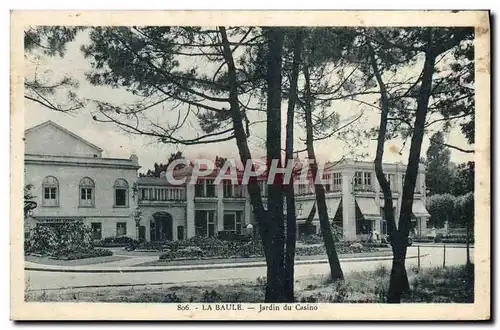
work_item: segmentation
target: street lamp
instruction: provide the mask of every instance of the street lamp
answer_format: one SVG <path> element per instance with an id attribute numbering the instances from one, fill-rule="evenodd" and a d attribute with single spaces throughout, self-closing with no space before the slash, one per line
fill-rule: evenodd
<path id="1" fill-rule="evenodd" d="M 138 207 L 134 210 L 133 214 L 136 225 L 136 233 L 137 241 L 139 238 L 140 223 L 142 216 L 142 212 Z"/>

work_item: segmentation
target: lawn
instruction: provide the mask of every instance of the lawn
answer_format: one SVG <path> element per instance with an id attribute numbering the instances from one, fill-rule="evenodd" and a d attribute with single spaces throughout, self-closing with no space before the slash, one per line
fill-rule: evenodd
<path id="1" fill-rule="evenodd" d="M 264 301 L 264 295 L 265 279 L 258 278 L 253 282 L 239 282 L 223 285 L 198 285 L 194 284 L 178 286 L 166 285 L 125 287 L 73 289 L 42 291 L 26 291 L 26 301 L 109 302 L 153 303 L 198 302 L 235 302 L 258 303 Z M 317 276 L 297 279 L 295 286 L 296 300 L 300 302 L 363 303 L 383 303 L 387 291 L 389 276 L 389 271 L 385 266 L 373 271 L 347 273 L 344 283 L 333 284 L 328 281 L 326 277 Z M 402 303 L 473 303 L 474 298 L 473 283 L 473 269 L 468 269 L 464 266 L 437 268 L 419 270 L 415 268 L 408 269 L 409 279 L 412 292 L 403 298 Z"/>
<path id="2" fill-rule="evenodd" d="M 76 266 L 96 264 L 104 263 L 121 260 L 128 259 L 127 257 L 121 256 L 107 256 L 90 258 L 71 260 L 60 260 L 52 259 L 48 257 L 25 256 L 25 261 L 41 264 L 47 265 L 64 266 Z"/>

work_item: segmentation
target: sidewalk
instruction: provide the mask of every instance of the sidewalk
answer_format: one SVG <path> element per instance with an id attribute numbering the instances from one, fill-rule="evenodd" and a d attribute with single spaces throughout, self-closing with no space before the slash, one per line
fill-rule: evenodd
<path id="1" fill-rule="evenodd" d="M 133 259 L 141 259 L 140 262 L 127 259 L 103 264 L 98 264 L 79 266 L 60 266 L 39 264 L 25 261 L 25 270 L 32 271 L 59 272 L 90 273 L 127 273 L 150 272 L 184 271 L 195 270 L 221 269 L 236 268 L 242 268 L 265 267 L 266 263 L 262 261 L 255 262 L 233 263 L 210 264 L 200 265 L 168 266 L 156 266 L 130 267 L 144 262 L 144 258 L 130 258 Z M 392 260 L 392 256 L 381 256 L 377 257 L 360 257 L 338 258 L 343 262 L 381 261 L 382 260 Z M 328 259 L 316 259 L 312 260 L 296 260 L 295 265 L 314 264 L 321 264 L 328 263 Z M 416 258 L 416 255 L 408 255 L 406 259 Z M 421 254 L 421 258 L 427 256 L 427 254 Z"/>

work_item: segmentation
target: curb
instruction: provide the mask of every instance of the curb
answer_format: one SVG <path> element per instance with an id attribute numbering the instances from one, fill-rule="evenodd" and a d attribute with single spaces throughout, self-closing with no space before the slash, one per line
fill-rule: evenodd
<path id="1" fill-rule="evenodd" d="M 195 267 L 191 266 L 176 266 L 164 267 L 154 266 L 146 268 L 134 267 L 107 269 L 82 269 L 37 267 L 29 266 L 24 268 L 25 270 L 32 271 L 54 272 L 77 273 L 128 273 L 151 272 L 187 271 L 194 270 L 228 269 L 235 268 L 251 268 L 266 267 L 266 262 L 254 262 L 256 263 L 238 264 L 223 264 L 201 265 Z M 348 258 L 340 258 L 339 260 L 343 262 L 354 262 L 377 261 L 392 260 L 393 256 L 383 256 L 379 257 L 370 257 Z M 328 263 L 328 259 L 322 259 L 320 260 L 297 260 L 294 265 L 315 264 L 324 264 Z M 405 259 L 413 259 L 419 256 L 410 256 Z M 421 254 L 421 258 L 426 256 L 429 254 Z"/>

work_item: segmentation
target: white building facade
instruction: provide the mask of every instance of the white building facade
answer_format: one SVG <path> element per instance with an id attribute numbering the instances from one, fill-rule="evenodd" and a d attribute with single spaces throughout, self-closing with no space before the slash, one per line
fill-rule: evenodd
<path id="1" fill-rule="evenodd" d="M 190 184 L 175 186 L 170 185 L 166 178 L 143 177 L 138 179 L 138 204 L 142 214 L 141 224 L 147 240 L 184 239 L 196 236 L 211 237 L 222 231 L 240 234 L 250 224 L 256 228 L 246 185 L 234 185 L 228 180 L 224 180 L 218 185 L 213 184 L 218 173 L 216 169 L 212 175 L 199 178 L 196 185 Z M 327 208 L 330 220 L 342 230 L 345 240 L 362 240 L 375 231 L 383 235 L 387 233 L 387 224 L 383 216 L 384 199 L 376 177 L 373 163 L 346 160 L 335 165 L 326 165 L 324 172 Z M 426 224 L 430 216 L 425 207 L 425 170 L 422 166 L 419 170 L 415 191 L 411 227 L 413 235 L 424 235 L 428 232 Z M 312 180 L 307 184 L 295 184 L 296 200 L 297 228 L 298 236 L 306 231 L 306 220 L 315 204 L 315 196 Z M 399 164 L 384 164 L 383 168 L 391 187 L 396 218 L 398 223 L 402 197 L 402 188 L 406 166 Z M 264 177 L 258 178 L 264 205 L 267 200 L 267 184 Z M 312 224 L 319 233 L 319 215 L 316 211 L 312 218 Z"/>
<path id="2" fill-rule="evenodd" d="M 247 227 L 256 227 L 246 186 L 232 183 L 225 179 L 218 185 L 213 184 L 218 173 L 215 169 L 212 175 L 199 178 L 197 184 L 172 185 L 163 177 L 138 177 L 137 172 L 140 167 L 137 156 L 133 155 L 128 159 L 102 158 L 102 149 L 79 137 L 53 122 L 49 121 L 25 131 L 25 183 L 34 185 L 31 191 L 38 206 L 24 223 L 26 231 L 38 223 L 54 224 L 81 219 L 91 228 L 95 240 L 109 237 L 126 236 L 152 241 L 181 240 L 196 236 L 211 237 L 221 232 L 244 233 Z M 326 198 L 329 218 L 343 233 L 345 240 L 358 240 L 366 238 L 371 232 L 376 231 L 383 235 L 387 233 L 387 225 L 383 217 L 384 198 L 376 178 L 373 162 L 362 162 L 351 160 L 345 160 L 335 164 L 326 164 L 324 171 Z M 306 231 L 306 219 L 312 215 L 312 223 L 318 233 L 320 228 L 318 212 L 311 212 L 315 204 L 313 183 L 295 185 L 296 200 L 297 232 L 299 236 Z M 425 169 L 422 165 L 418 174 L 413 204 L 412 233 L 416 235 L 426 235 L 428 230 L 426 224 L 430 216 L 425 208 Z M 397 223 L 402 199 L 402 188 L 406 166 L 399 164 L 383 164 L 384 171 L 390 183 Z M 265 177 L 258 177 L 265 206 L 267 199 L 267 185 Z"/>
<path id="3" fill-rule="evenodd" d="M 133 211 L 136 205 L 133 189 L 139 167 L 137 156 L 133 155 L 128 159 L 102 158 L 103 150 L 51 121 L 47 121 L 25 131 L 25 185 L 32 184 L 31 192 L 37 205 L 25 222 L 25 232 L 38 223 L 56 224 L 68 221 L 81 220 L 91 228 L 93 237 L 99 239 L 110 236 L 136 236 L 136 228 Z"/>

